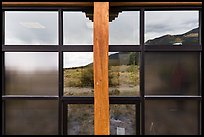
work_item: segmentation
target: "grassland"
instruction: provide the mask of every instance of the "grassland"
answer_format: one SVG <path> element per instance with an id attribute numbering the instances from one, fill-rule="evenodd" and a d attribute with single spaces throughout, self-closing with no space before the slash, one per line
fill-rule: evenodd
<path id="1" fill-rule="evenodd" d="M 138 95 L 139 93 L 139 69 L 138 65 L 121 65 L 119 66 L 110 66 L 109 69 L 109 91 L 110 95 Z M 93 74 L 93 70 L 92 66 L 85 66 L 87 67 L 71 68 L 67 69 L 69 68 L 64 69 L 64 93 L 65 95 L 78 96 L 87 95 L 87 96 L 91 95 L 92 96 L 94 91 L 93 90 L 94 85 Z"/>

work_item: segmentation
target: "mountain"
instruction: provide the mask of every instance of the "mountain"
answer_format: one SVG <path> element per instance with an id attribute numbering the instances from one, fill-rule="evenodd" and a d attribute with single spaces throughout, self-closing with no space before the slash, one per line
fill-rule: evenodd
<path id="1" fill-rule="evenodd" d="M 147 45 L 174 45 L 178 44 L 183 45 L 195 45 L 199 44 L 198 36 L 199 30 L 199 28 L 195 28 L 183 34 L 177 35 L 170 35 L 168 34 L 157 38 L 151 39 L 144 43 Z"/>

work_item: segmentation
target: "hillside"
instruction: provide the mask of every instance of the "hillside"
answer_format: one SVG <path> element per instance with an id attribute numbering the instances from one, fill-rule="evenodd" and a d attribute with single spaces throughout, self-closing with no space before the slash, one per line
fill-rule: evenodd
<path id="1" fill-rule="evenodd" d="M 196 29 L 193 29 L 183 34 L 177 35 L 169 35 L 169 34 L 153 39 L 151 39 L 144 43 L 147 45 L 173 45 L 177 43 L 181 43 L 183 45 L 197 45 L 199 43 L 198 36 L 199 28 L 194 28 Z"/>

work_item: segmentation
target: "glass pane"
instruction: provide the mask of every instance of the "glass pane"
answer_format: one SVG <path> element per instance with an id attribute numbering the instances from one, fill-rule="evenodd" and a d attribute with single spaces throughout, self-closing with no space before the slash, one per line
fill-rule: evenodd
<path id="1" fill-rule="evenodd" d="M 85 12 L 64 12 L 63 15 L 63 27 L 64 39 L 63 43 L 66 45 L 70 44 L 71 45 L 77 44 L 84 45 L 92 45 L 93 43 L 93 22 L 87 17 L 86 16 Z"/>
<path id="2" fill-rule="evenodd" d="M 110 41 L 109 44 L 112 45 L 139 45 L 139 11 L 123 11 L 121 12 L 110 12 L 110 16 L 115 16 L 115 19 L 110 22 L 109 25 L 109 33 L 110 33 L 109 37 Z M 113 15 L 116 14 L 118 15 Z"/>
<path id="3" fill-rule="evenodd" d="M 180 100 L 167 100 L 169 101 L 148 100 L 145 104 L 145 134 L 150 135 L 194 135 L 198 134 L 198 110 L 199 110 L 197 101 L 193 101 L 189 100 L 190 101 Z"/>
<path id="4" fill-rule="evenodd" d="M 139 96 L 139 56 L 140 56 L 139 52 L 110 52 L 109 55 L 109 94 L 113 96 Z"/>
<path id="5" fill-rule="evenodd" d="M 93 53 L 91 52 L 65 52 L 64 55 L 64 95 L 73 96 L 93 96 L 93 88 L 94 84 L 93 77 Z"/>
<path id="6" fill-rule="evenodd" d="M 58 133 L 58 103 L 55 101 L 45 100 L 47 101 L 31 100 L 10 100 L 6 102 L 5 114 L 6 118 L 6 134 L 11 135 L 57 135 Z"/>
<path id="7" fill-rule="evenodd" d="M 94 109 L 92 104 L 79 104 L 75 105 L 76 104 L 72 105 L 68 105 L 68 135 L 94 135 Z"/>
<path id="8" fill-rule="evenodd" d="M 148 45 L 163 45 L 161 44 L 168 45 L 194 45 L 199 44 L 198 36 L 199 30 L 199 11 L 146 11 L 145 14 L 145 44 Z"/>
<path id="9" fill-rule="evenodd" d="M 58 53 L 54 52 L 53 53 L 49 52 L 6 52 L 5 55 L 5 68 L 6 84 L 5 86 L 7 95 L 57 95 L 58 93 Z"/>
<path id="10" fill-rule="evenodd" d="M 58 12 L 50 11 L 47 12 L 43 11 L 5 11 L 5 44 L 8 45 L 54 45 L 58 44 Z"/>
<path id="11" fill-rule="evenodd" d="M 113 135 L 136 135 L 136 112 L 135 108 L 136 109 L 135 105 L 127 105 L 111 104 L 110 107 L 110 134 Z"/>
<path id="12" fill-rule="evenodd" d="M 195 52 L 164 52 L 166 53 L 158 52 L 149 52 L 145 54 L 145 90 L 146 94 L 151 95 L 198 95 L 199 93 L 199 77 L 200 60 L 199 58 L 200 54 Z"/>

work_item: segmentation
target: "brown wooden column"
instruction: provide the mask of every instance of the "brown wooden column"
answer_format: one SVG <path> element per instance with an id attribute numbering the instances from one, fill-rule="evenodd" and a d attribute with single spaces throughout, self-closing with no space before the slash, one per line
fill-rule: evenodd
<path id="1" fill-rule="evenodd" d="M 108 49 L 109 43 L 109 2 L 94 2 L 94 45 L 93 49 L 94 53 L 94 134 L 97 135 L 109 135 L 110 133 L 109 110 L 109 103 L 108 82 L 108 53 L 109 47 Z"/>

